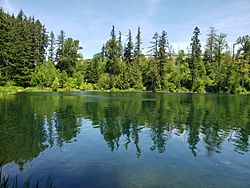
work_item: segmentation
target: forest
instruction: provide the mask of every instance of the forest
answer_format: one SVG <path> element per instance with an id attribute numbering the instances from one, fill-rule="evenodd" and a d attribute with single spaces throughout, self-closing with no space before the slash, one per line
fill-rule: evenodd
<path id="1" fill-rule="evenodd" d="M 79 90 L 142 91 L 184 92 L 211 93 L 249 93 L 250 89 L 250 79 L 249 75 L 250 67 L 250 36 L 248 35 L 238 37 L 234 44 L 230 46 L 227 40 L 227 34 L 217 31 L 214 27 L 210 27 L 207 32 L 207 37 L 206 44 L 203 51 L 199 37 L 202 34 L 199 28 L 195 27 L 191 37 L 190 46 L 187 52 L 179 50 L 176 54 L 168 41 L 167 31 L 156 32 L 152 37 L 151 46 L 147 48 L 147 53 L 142 52 L 142 44 L 141 31 L 140 26 L 134 38 L 130 30 L 128 30 L 127 39 L 123 45 L 121 32 L 116 32 L 113 25 L 111 29 L 110 38 L 100 48 L 100 52 L 94 55 L 92 59 L 84 59 L 80 52 L 81 48 L 79 40 L 68 37 L 62 29 L 57 36 L 53 31 L 48 32 L 45 26 L 39 20 L 32 17 L 27 17 L 21 9 L 16 16 L 6 13 L 1 7 L 0 12 L 0 86 L 20 86 L 25 88 L 29 87 L 50 88 L 54 91 L 61 89 L 70 90 L 74 89 Z"/>

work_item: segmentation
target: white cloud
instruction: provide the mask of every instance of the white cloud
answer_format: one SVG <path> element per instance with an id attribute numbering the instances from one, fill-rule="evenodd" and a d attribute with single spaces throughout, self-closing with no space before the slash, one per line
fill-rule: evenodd
<path id="1" fill-rule="evenodd" d="M 1 5 L 5 11 L 10 13 L 14 13 L 15 10 L 13 6 L 11 5 L 10 0 L 1 0 Z"/>

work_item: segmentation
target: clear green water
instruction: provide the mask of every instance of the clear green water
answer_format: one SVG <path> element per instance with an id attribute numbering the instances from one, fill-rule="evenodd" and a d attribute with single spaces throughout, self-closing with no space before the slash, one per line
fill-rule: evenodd
<path id="1" fill-rule="evenodd" d="M 54 178 L 54 186 L 60 187 L 186 187 L 250 187 L 250 154 L 249 150 L 250 128 L 250 96 L 217 95 L 213 94 L 202 95 L 194 94 L 131 93 L 22 93 L 0 98 L 0 161 L 5 160 L 3 171 L 5 175 L 9 175 L 12 179 L 18 174 L 22 182 L 25 177 L 32 175 L 33 181 L 49 174 Z"/>

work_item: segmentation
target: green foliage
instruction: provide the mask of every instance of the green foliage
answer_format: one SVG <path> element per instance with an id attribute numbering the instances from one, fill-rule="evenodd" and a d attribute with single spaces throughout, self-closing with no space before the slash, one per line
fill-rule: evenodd
<path id="1" fill-rule="evenodd" d="M 67 88 L 65 89 L 69 91 L 75 88 L 77 88 L 77 80 L 75 78 L 69 77 L 65 83 L 64 86 L 64 88 Z"/>
<path id="2" fill-rule="evenodd" d="M 191 49 L 191 55 L 189 61 L 189 65 L 191 72 L 191 91 L 195 91 L 197 92 L 202 91 L 203 93 L 204 88 L 204 84 L 202 80 L 204 77 L 206 73 L 205 67 L 203 62 L 201 58 L 202 53 L 201 52 L 201 44 L 199 38 L 200 33 L 200 29 L 197 27 L 195 27 L 192 38 L 191 39 L 191 45 L 190 43 Z"/>
<path id="3" fill-rule="evenodd" d="M 160 77 L 158 73 L 157 64 L 157 60 L 153 59 L 149 59 L 148 65 L 144 68 L 143 80 L 143 84 L 146 88 L 146 90 L 153 91 L 161 90 L 160 89 Z"/>
<path id="4" fill-rule="evenodd" d="M 105 51 L 106 69 L 106 73 L 107 73 L 113 76 L 118 74 L 120 71 L 119 67 L 120 55 L 120 47 L 119 42 L 116 37 L 115 33 L 115 29 L 113 25 L 111 33 L 111 37 L 106 43 L 105 47 Z M 111 78 L 111 84 L 113 88 L 113 83 Z"/>
<path id="5" fill-rule="evenodd" d="M 89 90 L 94 90 L 94 86 L 90 83 L 85 83 L 87 82 L 83 83 L 80 85 L 80 90 L 88 91 Z"/>
<path id="6" fill-rule="evenodd" d="M 92 60 L 87 61 L 87 67 L 85 76 L 85 80 L 90 83 L 94 83 L 93 84 L 97 83 L 99 79 L 101 74 L 104 73 L 104 63 L 106 62 L 104 62 L 100 53 L 99 53 L 95 55 L 94 55 L 92 59 Z"/>
<path id="7" fill-rule="evenodd" d="M 132 88 L 136 90 L 142 90 L 140 91 L 144 90 L 144 87 L 142 81 L 142 76 L 140 70 L 135 66 L 134 66 L 129 69 L 133 69 L 131 70 L 130 71 L 130 77 L 129 81 L 130 85 L 130 88 Z"/>
<path id="8" fill-rule="evenodd" d="M 208 31 L 208 35 L 207 33 L 208 38 L 207 40 L 206 47 L 204 55 L 204 60 L 210 63 L 211 64 L 215 61 L 214 58 L 215 54 L 214 56 L 214 51 L 216 43 L 217 33 L 215 32 L 217 32 L 214 27 L 210 27 Z"/>
<path id="9" fill-rule="evenodd" d="M 179 78 L 178 79 L 179 74 L 177 73 L 177 69 L 180 68 L 176 66 L 174 61 L 172 60 L 168 60 L 163 68 L 162 72 L 164 71 L 165 73 L 162 78 L 161 83 L 162 89 L 163 87 L 165 91 L 175 92 L 176 89 L 178 84 Z"/>
<path id="10" fill-rule="evenodd" d="M 45 27 L 40 23 L 40 21 L 30 17 L 28 19 L 21 10 L 16 17 L 8 15 L 1 8 L 0 13 L 0 20 L 1 18 L 0 27 L 0 84 L 5 85 L 9 81 L 13 81 L 14 85 L 22 86 L 26 87 L 30 85 L 31 76 L 34 69 L 36 65 L 45 60 L 45 50 L 47 46 L 47 36 Z"/>
<path id="11" fill-rule="evenodd" d="M 248 35 L 244 35 L 246 36 L 240 37 L 237 39 L 237 43 L 241 46 L 240 47 L 238 51 L 238 59 L 242 60 L 241 61 L 241 63 L 239 69 L 241 76 L 241 87 L 245 87 L 248 89 L 250 89 L 250 76 L 249 78 L 250 72 L 250 36 Z"/>
<path id="12" fill-rule="evenodd" d="M 128 65 L 132 65 L 133 57 L 133 50 L 134 46 L 132 41 L 132 37 L 131 30 L 129 30 L 126 47 L 125 47 L 124 51 L 124 55 L 125 61 Z"/>
<path id="13" fill-rule="evenodd" d="M 176 79 L 175 80 L 176 89 L 178 90 L 180 87 L 182 91 L 184 87 L 185 88 L 188 89 L 191 81 L 191 76 L 189 67 L 188 60 L 183 50 L 180 50 L 178 54 L 175 63 L 176 71 L 173 71 L 176 73 L 174 74 Z"/>
<path id="14" fill-rule="evenodd" d="M 154 40 L 151 42 L 149 42 L 153 45 L 149 47 L 149 51 L 148 51 L 154 58 L 158 58 L 159 52 L 159 48 L 158 50 L 159 44 L 159 34 L 156 32 L 152 38 Z"/>
<path id="15" fill-rule="evenodd" d="M 48 87 L 52 87 L 52 85 L 55 79 L 59 77 L 59 72 L 51 61 L 47 61 L 42 64 L 36 67 L 33 74 L 32 73 L 31 83 L 30 81 L 31 86 Z"/>
<path id="16" fill-rule="evenodd" d="M 136 39 L 134 51 L 134 58 L 135 64 L 140 65 L 141 63 L 141 54 L 142 56 L 141 46 L 142 42 L 141 37 L 141 31 L 139 26 L 138 29 Z"/>
<path id="17" fill-rule="evenodd" d="M 57 91 L 60 85 L 58 77 L 56 77 L 53 82 L 51 86 L 51 87 L 53 91 Z"/>
<path id="18" fill-rule="evenodd" d="M 120 66 L 120 73 L 116 78 L 115 83 L 115 87 L 119 89 L 120 90 L 125 90 L 129 88 L 130 88 L 130 81 L 129 83 L 130 76 L 130 72 L 129 68 L 126 64 L 125 62 L 121 62 L 119 66 Z"/>
<path id="19" fill-rule="evenodd" d="M 71 38 L 67 38 L 63 43 L 63 44 L 60 48 L 60 56 L 58 56 L 57 61 L 57 67 L 60 71 L 64 71 L 69 75 L 67 76 L 72 76 L 75 68 L 76 67 L 76 63 L 81 57 L 81 56 L 78 51 L 82 48 L 79 45 L 79 41 Z"/>
<path id="20" fill-rule="evenodd" d="M 57 39 L 56 43 L 57 42 L 56 57 L 56 62 L 60 61 L 59 60 L 63 55 L 63 49 L 65 38 L 65 32 L 62 30 L 61 29 L 59 36 L 58 34 Z"/>
<path id="21" fill-rule="evenodd" d="M 166 87 L 168 86 L 164 85 L 164 83 L 163 78 L 165 73 L 164 72 L 164 67 L 166 64 L 167 58 L 168 54 L 167 56 L 167 51 L 169 47 L 167 36 L 167 35 L 166 31 L 163 31 L 162 34 L 159 39 L 159 53 L 158 60 L 159 58 L 158 63 L 159 61 L 158 70 L 160 78 L 160 82 L 162 90 L 166 90 Z"/>
<path id="22" fill-rule="evenodd" d="M 86 62 L 84 61 L 80 61 L 76 62 L 76 67 L 73 74 L 73 78 L 76 79 L 76 84 L 78 88 L 79 88 L 81 84 L 85 82 L 86 78 L 86 72 L 88 68 L 87 66 L 88 66 Z"/>
<path id="23" fill-rule="evenodd" d="M 66 86 L 66 84 L 68 80 L 68 76 L 66 72 L 64 71 L 62 71 L 60 75 L 60 81 L 59 79 L 60 87 L 65 88 Z"/>
<path id="24" fill-rule="evenodd" d="M 12 86 L 0 86 L 0 97 L 8 95 L 17 93 L 18 92 L 23 90 L 23 88 L 22 87 Z"/>
<path id="25" fill-rule="evenodd" d="M 55 36 L 53 32 L 53 31 L 50 32 L 49 45 L 49 50 L 48 48 L 49 53 L 48 58 L 51 62 L 55 62 Z"/>
<path id="26" fill-rule="evenodd" d="M 110 78 L 108 74 L 106 73 L 103 74 L 102 75 L 101 73 L 100 78 L 97 84 L 98 89 L 105 90 L 107 90 L 111 88 L 110 85 Z"/>

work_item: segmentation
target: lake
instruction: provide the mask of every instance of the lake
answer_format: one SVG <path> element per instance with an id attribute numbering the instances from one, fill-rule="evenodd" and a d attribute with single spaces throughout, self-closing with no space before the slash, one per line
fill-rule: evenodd
<path id="1" fill-rule="evenodd" d="M 94 92 L 73 92 L 69 93 L 20 93 L 0 98 L 0 162 L 4 160 L 3 173 L 10 176 L 12 181 L 15 176 L 19 175 L 20 181 L 32 175 L 32 180 L 38 180 L 45 176 L 53 177 L 55 187 L 183 187 L 250 187 L 250 154 L 249 150 L 250 128 L 250 96 L 213 94 L 175 94 L 153 93 L 116 93 Z"/>

